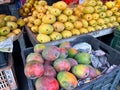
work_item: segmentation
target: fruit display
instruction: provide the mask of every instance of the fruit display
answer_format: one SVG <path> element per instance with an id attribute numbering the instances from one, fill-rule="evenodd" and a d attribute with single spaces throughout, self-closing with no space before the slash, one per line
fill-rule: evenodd
<path id="1" fill-rule="evenodd" d="M 91 80 L 89 82 L 95 79 L 102 74 L 102 72 L 99 68 L 95 68 L 92 64 L 91 59 L 92 58 L 90 53 L 86 52 L 81 52 L 77 49 L 74 48 L 70 42 L 63 42 L 59 45 L 55 46 L 48 46 L 44 44 L 37 44 L 33 47 L 33 51 L 29 53 L 26 57 L 24 72 L 27 78 L 30 79 L 35 80 L 35 84 L 34 82 L 35 88 L 37 90 L 41 90 L 41 88 L 45 90 L 59 90 L 62 88 L 66 90 L 71 90 L 77 87 L 79 82 L 88 78 Z M 87 80 L 85 83 L 88 82 Z"/>
<path id="2" fill-rule="evenodd" d="M 10 15 L 0 14 L 0 41 L 3 41 L 12 36 L 14 37 L 18 37 L 16 36 L 18 35 L 23 31 L 21 29 L 25 24 L 24 20 L 20 18 L 21 19 L 18 19 L 14 16 Z"/>
<path id="3" fill-rule="evenodd" d="M 54 2 L 51 6 L 47 5 L 47 2 L 43 0 L 41 1 L 35 1 L 38 3 L 34 3 L 34 11 L 31 11 L 31 14 L 27 17 L 24 18 L 26 25 L 35 35 L 35 37 L 39 43 L 44 43 L 56 40 L 58 40 L 75 36 L 92 32 L 99 30 L 115 27 L 119 25 L 120 21 L 119 15 L 120 17 L 119 7 L 118 7 L 116 2 L 110 1 L 103 4 L 103 2 L 99 0 L 87 0 L 82 4 L 77 5 L 77 6 L 72 9 L 63 1 L 59 1 L 55 3 Z M 27 1 L 25 5 L 29 3 Z"/>

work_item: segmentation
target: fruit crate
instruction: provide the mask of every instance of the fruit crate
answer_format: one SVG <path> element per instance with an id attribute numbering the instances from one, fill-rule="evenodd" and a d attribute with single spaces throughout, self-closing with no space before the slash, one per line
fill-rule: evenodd
<path id="1" fill-rule="evenodd" d="M 102 51 L 106 52 L 107 57 L 108 59 L 108 63 L 109 61 L 110 65 L 118 65 L 115 69 L 114 67 L 114 71 L 113 69 L 112 72 L 105 74 L 98 78 L 97 78 L 94 80 L 88 83 L 83 85 L 84 86 L 79 86 L 73 90 L 115 90 L 115 88 L 117 85 L 120 79 L 120 58 L 118 58 L 120 54 L 119 52 L 109 46 L 89 35 L 81 35 L 81 36 L 75 39 L 71 39 L 70 41 L 72 45 L 74 45 L 81 42 L 86 42 L 90 44 L 92 46 L 93 50 L 104 50 Z M 28 54 L 32 52 L 33 52 L 33 47 L 29 47 L 31 48 L 25 48 L 27 49 L 23 50 L 21 54 L 22 54 L 23 63 L 25 64 L 26 62 L 25 60 Z M 35 85 L 34 87 L 35 80 L 32 80 L 28 79 L 28 84 L 29 90 L 35 90 Z M 56 41 L 56 43 L 54 42 L 53 44 L 52 42 L 48 45 L 58 45 L 62 42 L 64 42 L 67 40 L 62 40 L 61 42 Z"/>
<path id="2" fill-rule="evenodd" d="M 60 42 L 64 40 L 72 41 L 71 40 L 71 39 L 75 39 L 81 36 L 82 35 L 90 35 L 94 37 L 98 37 L 102 36 L 113 33 L 113 32 L 116 28 L 117 27 L 113 27 L 111 28 L 110 28 L 99 30 L 85 34 L 78 35 L 67 38 L 59 40 L 51 41 L 53 43 Z M 37 39 L 36 38 L 36 34 L 35 34 L 31 31 L 29 27 L 25 26 L 25 30 L 27 34 L 29 39 L 31 42 L 33 46 L 37 44 L 38 43 L 39 43 Z M 51 43 L 49 42 L 45 43 L 47 44 Z"/>
<path id="3" fill-rule="evenodd" d="M 0 68 L 0 90 L 18 90 L 18 86 L 17 85 L 15 73 L 14 74 L 13 61 L 12 54 L 4 53 L 0 52 L 0 55 L 2 55 L 2 57 L 0 57 L 1 62 L 0 60 L 1 63 L 3 59 L 4 60 L 6 61 L 6 65 L 5 63 L 3 64 L 7 66 L 5 66 Z"/>
<path id="4" fill-rule="evenodd" d="M 114 36 L 111 42 L 111 47 L 119 51 L 120 51 L 120 31 L 119 30 L 115 30 L 114 32 Z"/>

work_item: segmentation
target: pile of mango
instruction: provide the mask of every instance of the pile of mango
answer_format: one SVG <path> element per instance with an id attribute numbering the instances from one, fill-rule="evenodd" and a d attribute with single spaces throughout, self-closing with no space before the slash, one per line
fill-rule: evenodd
<path id="1" fill-rule="evenodd" d="M 25 25 L 25 23 L 23 19 L 18 19 L 14 16 L 10 15 L 0 14 L 0 42 L 3 41 L 12 36 L 14 37 L 21 33 L 22 32 L 21 28 Z"/>
<path id="2" fill-rule="evenodd" d="M 44 90 L 59 90 L 62 88 L 66 90 L 72 90 L 78 86 L 79 80 L 84 80 L 87 78 L 89 78 L 89 80 L 84 83 L 86 83 L 91 81 L 96 78 L 100 75 L 101 75 L 101 71 L 100 71 L 96 68 L 93 67 L 91 61 L 91 54 L 90 54 L 86 52 L 81 52 L 74 48 L 72 46 L 70 42 L 64 42 L 57 46 L 47 46 L 43 44 L 36 44 L 33 49 L 34 52 L 30 52 L 26 57 L 26 62 L 25 66 L 24 71 L 25 74 L 28 79 L 36 79 L 35 84 L 35 86 L 36 90 L 42 90 L 40 89 L 44 88 Z"/>
<path id="3" fill-rule="evenodd" d="M 30 12 L 32 13 L 23 19 L 25 21 L 27 26 L 29 27 L 32 32 L 36 34 L 36 38 L 40 43 L 44 43 L 56 40 L 58 40 L 71 37 L 77 35 L 84 34 L 98 30 L 100 30 L 108 28 L 115 27 L 119 26 L 120 20 L 120 12 L 118 4 L 118 2 L 112 1 L 106 2 L 104 5 L 103 2 L 100 0 L 85 0 L 83 4 L 80 4 L 73 8 L 71 8 L 63 1 L 59 1 L 49 6 L 45 0 L 38 1 L 36 0 L 34 5 L 34 10 Z M 26 2 L 25 6 L 28 6 L 29 6 L 30 2 Z M 23 7 L 22 7 L 25 9 L 27 9 Z"/>

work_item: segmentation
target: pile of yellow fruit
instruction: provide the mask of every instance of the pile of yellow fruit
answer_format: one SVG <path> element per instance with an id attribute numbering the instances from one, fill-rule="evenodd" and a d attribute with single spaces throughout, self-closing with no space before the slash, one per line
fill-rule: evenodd
<path id="1" fill-rule="evenodd" d="M 2 14 L 0 14 L 0 42 L 3 41 L 12 36 L 14 37 L 21 33 L 21 29 L 19 29 L 25 25 L 25 23 L 22 19 L 18 19 L 14 16 Z"/>
<path id="2" fill-rule="evenodd" d="M 114 2 L 110 1 L 108 2 L 104 5 L 103 6 L 103 2 L 99 0 L 98 1 L 94 0 L 85 0 L 85 2 L 83 4 L 79 5 L 78 6 L 74 8 L 74 14 L 80 18 L 82 19 L 79 21 L 83 22 L 82 25 L 83 23 L 83 28 L 81 29 L 87 29 L 86 31 L 90 32 L 91 31 L 99 30 L 109 28 L 116 26 L 118 26 L 120 21 L 120 13 L 118 7 L 116 7 Z"/>
<path id="3" fill-rule="evenodd" d="M 102 1 L 98 0 L 85 0 L 85 2 L 83 4 L 79 5 L 73 9 L 69 8 L 67 4 L 65 2 L 61 1 L 59 1 L 55 3 L 51 6 L 47 5 L 47 2 L 43 0 L 42 1 L 38 1 L 36 5 L 35 4 L 35 9 L 32 13 L 32 15 L 25 18 L 24 19 L 24 20 L 29 28 L 30 28 L 32 32 L 36 33 L 37 35 L 36 39 L 41 43 L 44 43 L 49 42 L 55 40 L 59 40 L 63 38 L 68 38 L 72 36 L 90 32 L 107 28 L 118 26 L 120 21 L 120 13 L 118 7 L 113 4 L 107 4 L 103 5 Z"/>
<path id="4" fill-rule="evenodd" d="M 19 12 L 19 15 L 23 16 L 21 17 L 25 17 L 31 15 L 33 14 L 31 13 L 35 10 L 35 6 L 38 2 L 38 0 L 26 0 L 26 3 L 20 8 L 18 12 Z"/>

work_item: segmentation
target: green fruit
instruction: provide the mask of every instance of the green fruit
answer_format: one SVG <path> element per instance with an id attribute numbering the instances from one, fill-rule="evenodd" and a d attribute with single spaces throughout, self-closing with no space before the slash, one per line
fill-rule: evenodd
<path id="1" fill-rule="evenodd" d="M 17 28 L 19 26 L 14 22 L 9 22 L 11 21 L 7 22 L 6 26 L 10 28 L 12 30 Z"/>
<path id="2" fill-rule="evenodd" d="M 89 53 L 81 52 L 83 53 L 78 53 L 75 57 L 75 59 L 79 62 L 77 63 L 84 64 L 90 64 L 91 63 L 90 58 L 90 54 Z"/>
<path id="3" fill-rule="evenodd" d="M 65 89 L 66 90 L 72 90 L 76 87 L 77 87 L 78 82 L 77 79 L 74 75 L 74 74 L 71 73 L 66 71 L 61 71 L 63 72 L 59 72 L 57 75 L 57 79 L 61 87 Z"/>
<path id="4" fill-rule="evenodd" d="M 72 48 L 71 48 L 69 49 L 68 50 L 68 57 L 73 58 L 78 52 L 76 49 Z"/>
<path id="5" fill-rule="evenodd" d="M 72 72 L 77 78 L 82 79 L 86 79 L 84 78 L 88 77 L 89 73 L 89 67 L 87 65 L 79 64 L 77 65 L 72 68 Z"/>
<path id="6" fill-rule="evenodd" d="M 0 35 L 4 36 L 8 34 L 9 32 L 10 34 L 10 28 L 8 27 L 3 27 L 1 28 L 0 29 Z"/>

